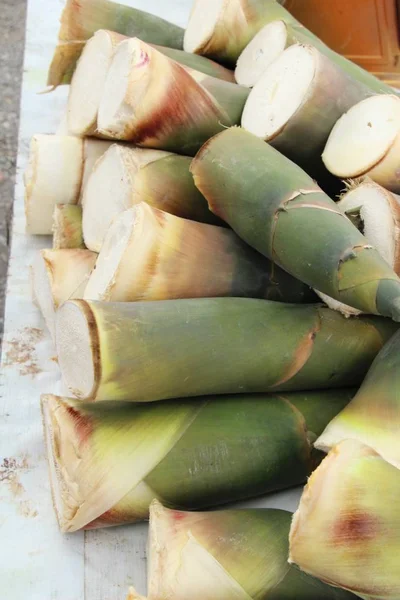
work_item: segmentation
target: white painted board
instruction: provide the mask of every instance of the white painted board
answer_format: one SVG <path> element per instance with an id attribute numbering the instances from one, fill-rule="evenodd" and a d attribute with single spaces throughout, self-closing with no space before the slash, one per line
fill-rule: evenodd
<path id="1" fill-rule="evenodd" d="M 63 0 L 28 0 L 28 11 L 16 189 L 14 209 L 13 236 L 9 273 L 0 385 L 0 600 L 124 600 L 129 584 L 134 583 L 140 593 L 146 592 L 146 563 L 145 552 L 147 525 L 141 524 L 111 529 L 66 535 L 59 533 L 52 506 L 42 432 L 39 400 L 41 393 L 57 393 L 60 389 L 60 377 L 53 347 L 39 312 L 31 301 L 29 267 L 37 250 L 50 245 L 50 239 L 25 236 L 22 175 L 27 162 L 30 137 L 36 133 L 55 133 L 65 107 L 67 88 L 61 87 L 51 94 L 37 95 L 45 88 L 46 74 L 56 39 Z M 124 3 L 152 12 L 185 27 L 191 6 L 191 0 L 131 0 Z M 241 504 L 241 506 L 269 506 L 295 510 L 299 497 L 298 489 Z"/>

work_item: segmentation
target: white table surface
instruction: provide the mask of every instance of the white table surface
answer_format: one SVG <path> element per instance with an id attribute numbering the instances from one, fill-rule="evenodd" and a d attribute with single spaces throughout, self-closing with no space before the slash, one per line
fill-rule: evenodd
<path id="1" fill-rule="evenodd" d="M 27 162 L 30 137 L 36 133 L 55 133 L 65 107 L 68 88 L 64 86 L 49 94 L 38 95 L 45 87 L 46 73 L 55 44 L 63 0 L 28 0 L 28 11 L 16 189 L 14 208 L 13 234 L 6 305 L 5 331 L 0 379 L 0 600 L 124 600 L 128 586 L 134 583 L 140 593 L 146 592 L 146 550 L 147 525 L 143 524 L 67 535 L 60 533 L 53 513 L 42 432 L 39 398 L 42 393 L 57 393 L 62 389 L 54 350 L 40 314 L 31 301 L 29 269 L 36 251 L 52 244 L 48 238 L 25 236 L 22 174 Z M 191 6 L 191 0 L 131 0 L 124 3 L 152 12 L 185 27 Z M 298 489 L 241 504 L 243 506 L 268 506 L 295 510 L 299 496 Z"/>

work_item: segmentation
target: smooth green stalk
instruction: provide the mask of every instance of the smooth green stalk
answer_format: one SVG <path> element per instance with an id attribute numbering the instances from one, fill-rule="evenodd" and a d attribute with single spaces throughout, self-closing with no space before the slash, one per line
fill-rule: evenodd
<path id="1" fill-rule="evenodd" d="M 370 448 L 352 440 L 347 440 L 335 447 L 310 478 L 302 497 L 299 508 L 293 519 L 290 535 L 290 562 L 299 566 L 303 571 L 332 585 L 349 590 L 365 600 L 397 600 L 400 596 L 400 512 L 398 508 L 400 493 L 400 471 L 386 462 Z"/>
<path id="2" fill-rule="evenodd" d="M 287 563 L 289 534 L 291 514 L 281 510 L 268 509 L 248 510 L 228 510 L 213 512 L 196 513 L 170 510 L 162 506 L 157 500 L 150 506 L 150 525 L 148 545 L 148 600 L 160 600 L 167 597 L 176 600 L 189 600 L 193 598 L 229 600 L 248 600 L 268 598 L 283 600 L 295 599 L 320 600 L 335 599 L 352 599 L 352 595 L 332 588 L 298 571 Z M 129 596 L 130 600 L 139 598 L 132 589 Z M 236 544 L 231 541 L 241 540 Z"/>
<path id="3" fill-rule="evenodd" d="M 63 205 L 56 205 L 54 210 L 53 219 L 53 249 L 63 249 L 86 248 L 83 238 L 82 225 L 82 207 L 78 205 L 72 205 L 67 204 Z"/>
<path id="4" fill-rule="evenodd" d="M 208 201 L 211 210 L 230 225 L 242 239 L 297 278 L 323 293 L 347 305 L 368 313 L 378 314 L 400 320 L 400 279 L 379 254 L 336 205 L 303 170 L 260 139 L 238 128 L 232 128 L 210 139 L 194 159 L 191 169 L 196 185 Z"/>
<path id="5" fill-rule="evenodd" d="M 384 347 L 374 361 L 362 386 L 350 405 L 331 422 L 317 442 L 318 448 L 327 452 L 333 446 L 348 438 L 355 439 L 369 446 L 378 452 L 388 462 L 400 469 L 400 441 L 399 437 L 400 423 L 400 336 L 398 332 Z"/>
<path id="6" fill-rule="evenodd" d="M 182 49 L 184 33 L 183 29 L 158 17 L 134 8 L 105 0 L 68 0 L 61 17 L 61 25 L 59 33 L 59 44 L 56 49 L 48 74 L 48 85 L 55 86 L 65 83 L 69 83 L 76 66 L 77 61 L 84 47 L 84 43 L 99 29 L 105 29 L 132 37 L 138 36 L 146 42 L 166 46 L 173 48 Z"/>
<path id="7" fill-rule="evenodd" d="M 330 388 L 359 384 L 382 346 L 398 328 L 391 320 L 368 317 L 346 320 L 343 316 L 320 305 L 299 305 L 240 298 L 210 298 L 212 299 L 170 300 L 153 302 L 118 303 L 79 301 L 66 303 L 58 312 L 57 330 L 59 363 L 66 383 L 75 396 L 88 400 L 124 400 L 142 402 L 189 396 Z"/>
<path id="8" fill-rule="evenodd" d="M 67 531 L 120 524 L 148 518 L 150 504 L 154 498 L 161 499 L 173 508 L 198 509 L 254 496 L 303 483 L 319 459 L 311 444 L 323 425 L 350 400 L 353 390 L 345 390 L 295 394 L 293 403 L 291 394 L 275 396 L 252 395 L 200 398 L 152 404 L 123 403 L 116 406 L 113 402 L 96 404 L 52 396 L 43 396 L 42 405 L 54 501 L 61 529 Z M 304 416 L 298 408 L 305 401 L 308 412 Z M 307 417 L 315 430 L 307 428 Z"/>

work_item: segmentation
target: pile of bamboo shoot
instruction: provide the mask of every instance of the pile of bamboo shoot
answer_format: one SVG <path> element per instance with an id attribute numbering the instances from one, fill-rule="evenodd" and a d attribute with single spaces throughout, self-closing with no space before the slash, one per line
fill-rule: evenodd
<path id="1" fill-rule="evenodd" d="M 303 27 L 276 0 L 195 0 L 187 31 L 147 13 L 105 0 L 67 0 L 61 20 L 59 42 L 49 72 L 49 86 L 71 85 L 63 133 L 34 136 L 25 180 L 27 234 L 53 235 L 53 248 L 42 249 L 32 266 L 33 295 L 54 341 L 62 377 L 71 397 L 58 397 L 45 390 L 41 402 L 54 506 L 63 533 L 150 519 L 148 600 L 299 600 L 400 599 L 400 329 L 400 99 L 389 87 L 333 51 Z M 277 510 L 196 511 L 307 483 L 296 516 Z M 141 599 L 132 587 L 129 600 Z"/>

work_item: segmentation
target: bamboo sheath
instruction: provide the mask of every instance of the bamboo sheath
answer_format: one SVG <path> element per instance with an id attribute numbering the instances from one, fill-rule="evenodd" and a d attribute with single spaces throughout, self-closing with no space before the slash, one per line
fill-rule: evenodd
<path id="1" fill-rule="evenodd" d="M 54 502 L 60 526 L 63 531 L 70 532 L 80 529 L 116 525 L 148 518 L 150 504 L 154 498 L 162 499 L 168 506 L 190 510 L 211 506 L 258 495 L 304 482 L 321 457 L 312 449 L 312 442 L 330 419 L 350 400 L 353 391 L 343 390 L 274 396 L 253 395 L 201 398 L 152 404 L 112 403 L 92 404 L 54 396 L 43 396 L 42 406 Z"/>
<path id="2" fill-rule="evenodd" d="M 386 462 L 370 448 L 354 440 L 346 440 L 334 448 L 310 478 L 302 497 L 299 508 L 293 519 L 290 535 L 290 562 L 299 566 L 303 571 L 321 579 L 331 585 L 349 590 L 364 600 L 397 600 L 400 596 L 400 513 L 398 509 L 400 490 L 400 471 Z"/>
<path id="3" fill-rule="evenodd" d="M 67 0 L 66 5 L 62 14 L 59 35 L 59 43 L 56 49 L 48 74 L 48 85 L 55 87 L 61 84 L 70 82 L 75 67 L 86 41 L 100 29 L 105 29 L 129 36 L 139 36 L 147 42 L 174 48 L 182 49 L 184 30 L 179 27 L 160 18 L 134 8 L 105 0 Z"/>
<path id="4" fill-rule="evenodd" d="M 280 20 L 285 23 L 288 31 L 288 44 L 293 43 L 310 44 L 314 46 L 339 66 L 354 79 L 366 85 L 375 93 L 393 93 L 393 89 L 354 63 L 330 49 L 316 36 L 304 27 L 282 6 L 274 0 L 195 0 L 188 26 L 185 33 L 184 44 L 184 50 L 209 57 L 228 66 L 234 67 L 240 55 L 247 45 L 264 26 L 274 21 Z"/>
<path id="5" fill-rule="evenodd" d="M 170 510 L 162 506 L 157 500 L 150 506 L 150 521 L 148 545 L 148 600 L 163 600 L 168 597 L 177 600 L 251 600 L 267 598 L 275 600 L 305 599 L 310 600 L 351 600 L 354 596 L 344 591 L 333 588 L 299 571 L 288 564 L 288 536 L 292 514 L 281 510 L 267 509 L 231 510 L 197 513 Z M 132 587 L 128 600 L 144 600 Z M 240 538 L 240 544 L 231 543 Z"/>
<path id="6" fill-rule="evenodd" d="M 400 469 L 400 440 L 399 436 L 400 424 L 399 410 L 400 402 L 400 337 L 398 332 L 384 347 L 374 361 L 359 391 L 347 409 L 338 415 L 328 426 L 317 442 L 317 447 L 326 452 L 340 442 L 346 439 L 354 439 L 371 447 L 387 461 L 396 467 Z"/>
<path id="7" fill-rule="evenodd" d="M 82 223 L 82 206 L 64 204 L 66 205 L 56 205 L 54 210 L 53 219 L 53 250 L 65 249 L 86 248 L 83 238 Z"/>
<path id="8" fill-rule="evenodd" d="M 94 270 L 89 280 L 84 295 L 84 299 L 117 302 L 129 302 L 141 300 L 160 300 L 186 298 L 206 298 L 223 296 L 265 298 L 271 300 L 299 303 L 315 301 L 316 297 L 308 287 L 292 277 L 246 245 L 231 230 L 184 219 L 156 209 L 143 202 L 116 217 L 105 238 Z"/>
<path id="9" fill-rule="evenodd" d="M 171 300 L 152 302 L 118 303 L 73 301 L 63 305 L 57 313 L 57 348 L 60 366 L 66 383 L 73 395 L 86 400 L 123 400 L 141 402 L 200 395 L 328 388 L 360 384 L 378 351 L 397 329 L 397 325 L 389 320 L 365 317 L 348 321 L 343 316 L 320 305 L 297 305 L 242 298 L 213 298 L 209 299 Z"/>
<path id="10" fill-rule="evenodd" d="M 305 172 L 270 146 L 249 133 L 237 128 L 232 128 L 208 141 L 194 159 L 191 169 L 196 185 L 208 201 L 211 210 L 230 225 L 242 239 L 297 278 L 334 299 L 365 312 L 379 314 L 400 320 L 400 279 L 344 214 Z"/>
<path id="11" fill-rule="evenodd" d="M 162 149 L 192 156 L 206 140 L 216 133 L 234 124 L 239 124 L 245 103 L 249 93 L 249 89 L 183 67 L 143 42 L 136 38 L 127 40 L 119 44 L 115 52 L 107 77 L 98 115 L 98 133 L 107 137 L 132 142 L 140 146 Z"/>

